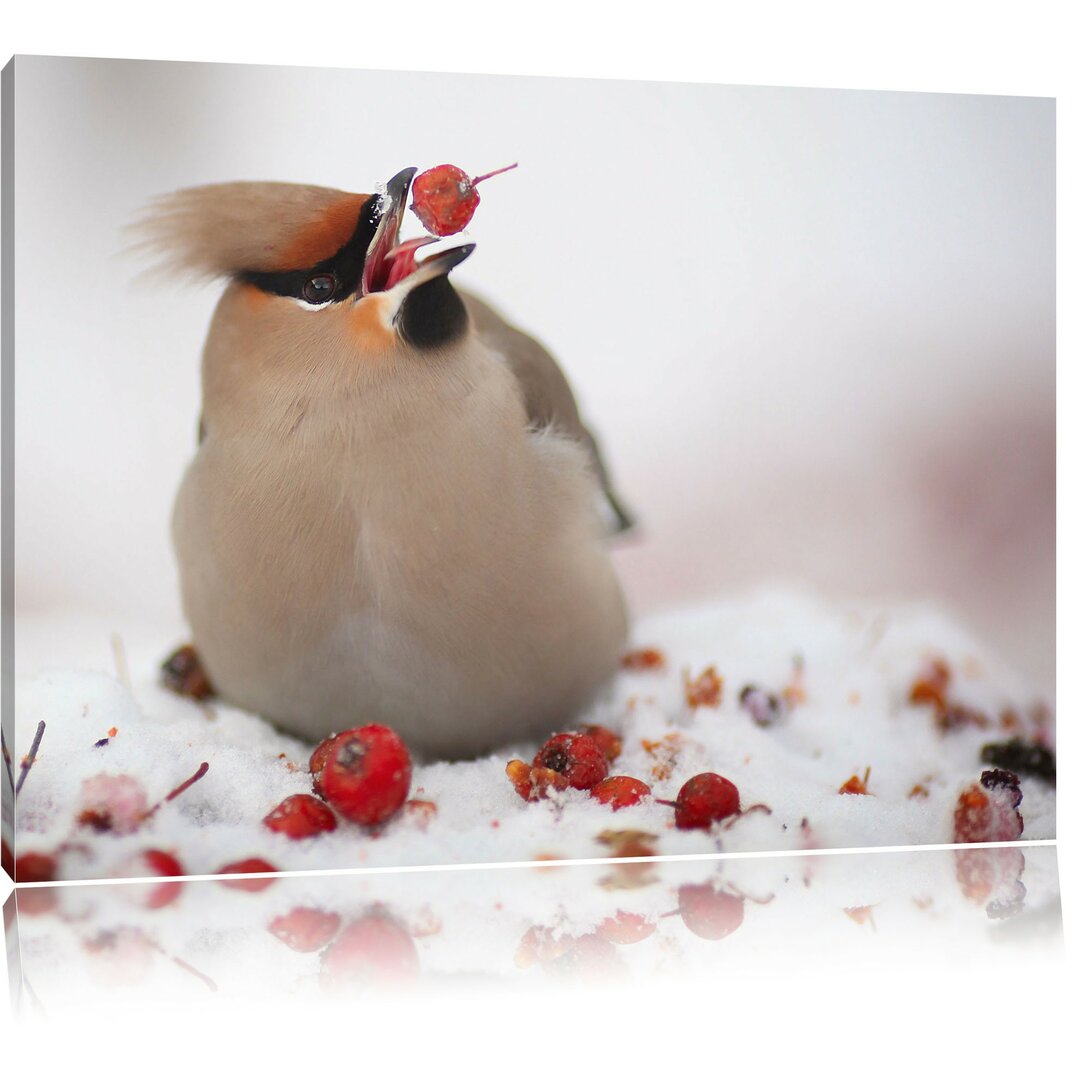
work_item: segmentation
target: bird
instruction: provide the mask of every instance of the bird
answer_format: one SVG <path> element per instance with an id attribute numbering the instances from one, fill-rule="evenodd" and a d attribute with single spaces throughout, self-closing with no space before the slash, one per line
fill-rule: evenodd
<path id="1" fill-rule="evenodd" d="M 220 697 L 311 743 L 369 722 L 389 726 L 422 758 L 461 759 L 572 726 L 610 687 L 628 636 L 628 611 L 608 540 L 633 526 L 561 368 L 544 345 L 509 323 L 490 303 L 452 285 L 448 276 L 477 246 L 471 242 L 416 258 L 431 238 L 399 239 L 414 169 L 408 167 L 371 195 L 287 182 L 215 183 L 183 189 L 156 200 L 136 227 L 163 271 L 225 281 L 203 346 L 198 444 L 174 499 L 172 531 L 182 602 L 199 671 Z"/>

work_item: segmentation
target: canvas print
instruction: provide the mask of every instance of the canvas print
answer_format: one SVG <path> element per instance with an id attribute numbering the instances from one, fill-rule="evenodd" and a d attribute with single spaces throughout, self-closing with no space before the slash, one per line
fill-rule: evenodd
<path id="1" fill-rule="evenodd" d="M 4 72 L 4 862 L 18 882 L 282 871 L 1052 839 L 1055 833 L 1054 596 L 1054 102 L 1038 99 L 17 57 Z"/>

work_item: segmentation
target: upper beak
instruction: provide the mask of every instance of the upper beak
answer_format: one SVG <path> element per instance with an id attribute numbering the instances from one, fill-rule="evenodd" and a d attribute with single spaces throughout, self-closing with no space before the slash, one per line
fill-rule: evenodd
<path id="1" fill-rule="evenodd" d="M 420 247 L 438 241 L 439 237 L 424 237 L 399 243 L 398 237 L 405 212 L 410 187 L 417 170 L 414 166 L 400 171 L 388 182 L 375 234 L 367 250 L 357 299 L 375 292 L 385 292 L 405 282 L 405 292 L 424 282 L 445 274 L 470 255 L 476 245 L 470 244 L 443 251 L 421 263 L 416 263 L 415 254 Z"/>

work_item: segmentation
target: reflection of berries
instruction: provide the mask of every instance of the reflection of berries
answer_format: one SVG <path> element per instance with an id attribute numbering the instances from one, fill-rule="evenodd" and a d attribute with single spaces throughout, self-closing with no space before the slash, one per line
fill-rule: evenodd
<path id="1" fill-rule="evenodd" d="M 419 968 L 418 954 L 412 938 L 395 920 L 384 914 L 373 912 L 349 924 L 323 954 L 321 966 L 321 977 L 325 983 L 332 986 L 367 983 L 371 981 L 398 982 L 409 981 L 417 975 Z"/>
<path id="2" fill-rule="evenodd" d="M 332 831 L 337 828 L 337 821 L 332 811 L 321 801 L 310 795 L 298 794 L 286 798 L 263 819 L 265 825 L 273 831 L 283 833 L 291 839 L 302 839 L 324 832 Z"/>
<path id="3" fill-rule="evenodd" d="M 707 829 L 714 823 L 739 812 L 739 793 L 737 787 L 729 780 L 714 773 L 701 773 L 689 779 L 680 790 L 675 802 L 675 824 L 678 829 Z"/>
<path id="4" fill-rule="evenodd" d="M 258 858 L 249 858 L 222 866 L 216 873 L 223 875 L 228 874 L 267 874 L 276 872 L 277 868 L 265 860 Z M 253 878 L 245 880 L 241 878 L 233 880 L 225 880 L 220 883 L 229 888 L 243 891 L 254 892 L 262 891 L 274 883 L 272 878 Z"/>
<path id="5" fill-rule="evenodd" d="M 515 168 L 516 164 L 473 178 L 455 165 L 443 164 L 432 168 L 416 176 L 413 182 L 411 208 L 428 231 L 438 236 L 446 236 L 459 232 L 468 226 L 480 200 L 476 185 L 486 179 Z"/>
<path id="6" fill-rule="evenodd" d="M 340 925 L 340 917 L 335 913 L 328 913 L 317 909 L 298 907 L 286 914 L 275 918 L 268 927 L 269 931 L 291 949 L 302 953 L 318 951 L 332 940 Z"/>
<path id="7" fill-rule="evenodd" d="M 534 767 L 550 769 L 564 777 L 572 788 L 587 790 L 597 785 L 608 774 L 608 760 L 597 742 L 589 735 L 574 732 L 556 734 L 543 744 L 533 762 Z"/>
<path id="8" fill-rule="evenodd" d="M 590 794 L 592 798 L 616 810 L 637 804 L 646 796 L 651 794 L 651 788 L 643 782 L 628 776 L 607 777 L 591 789 Z"/>
<path id="9" fill-rule="evenodd" d="M 613 943 L 599 933 L 593 933 L 571 938 L 568 946 L 555 957 L 544 965 L 545 970 L 553 974 L 572 978 L 609 977 L 617 972 L 622 961 Z"/>
<path id="10" fill-rule="evenodd" d="M 627 945 L 639 942 L 651 936 L 656 931 L 656 924 L 639 914 L 627 913 L 620 910 L 613 916 L 605 919 L 597 928 L 597 933 L 608 941 L 618 945 Z"/>
<path id="11" fill-rule="evenodd" d="M 744 898 L 716 889 L 711 884 L 681 885 L 678 893 L 680 914 L 686 927 L 697 936 L 710 940 L 719 940 L 729 935 L 739 928 L 743 922 L 745 902 Z"/>
<path id="12" fill-rule="evenodd" d="M 372 826 L 386 821 L 401 808 L 407 797 L 411 780 L 411 760 L 408 750 L 395 732 L 383 725 L 367 725 L 335 736 L 325 758 L 318 780 L 324 798 L 343 816 L 361 825 Z"/>

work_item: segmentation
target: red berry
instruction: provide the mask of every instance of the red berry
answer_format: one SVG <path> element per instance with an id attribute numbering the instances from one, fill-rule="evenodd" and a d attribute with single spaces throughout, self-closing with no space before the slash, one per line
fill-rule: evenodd
<path id="1" fill-rule="evenodd" d="M 651 788 L 643 782 L 628 776 L 614 776 L 605 779 L 591 789 L 590 793 L 592 797 L 616 810 L 637 804 L 646 796 L 651 794 Z"/>
<path id="2" fill-rule="evenodd" d="M 620 910 L 615 915 L 604 920 L 597 928 L 597 933 L 612 943 L 619 945 L 626 945 L 639 942 L 654 934 L 657 925 L 639 914 L 626 913 Z"/>
<path id="3" fill-rule="evenodd" d="M 35 882 L 48 882 L 56 879 L 57 867 L 55 858 L 48 854 L 33 852 L 27 852 L 18 857 L 15 861 L 15 881 L 20 884 Z"/>
<path id="4" fill-rule="evenodd" d="M 569 786 L 565 777 L 551 769 L 534 767 L 519 759 L 513 759 L 506 764 L 505 773 L 521 798 L 527 801 L 537 801 L 547 797 L 552 788 L 557 791 L 564 790 Z"/>
<path id="5" fill-rule="evenodd" d="M 419 969 L 419 959 L 413 939 L 395 920 L 383 914 L 371 913 L 349 924 L 322 955 L 321 978 L 328 985 L 337 986 L 368 982 L 372 980 L 386 982 L 405 982 L 415 977 Z"/>
<path id="6" fill-rule="evenodd" d="M 480 200 L 476 187 L 479 182 L 517 166 L 513 165 L 472 179 L 461 169 L 451 164 L 443 164 L 416 175 L 412 187 L 413 201 L 411 207 L 425 229 L 438 236 L 447 236 L 461 231 L 468 225 Z"/>
<path id="7" fill-rule="evenodd" d="M 216 873 L 223 875 L 228 874 L 262 874 L 277 873 L 277 868 L 265 860 L 258 858 L 249 858 L 222 866 Z M 254 892 L 262 891 L 274 883 L 272 878 L 256 878 L 247 880 L 241 879 L 234 880 L 225 880 L 220 883 L 226 887 L 243 891 Z"/>
<path id="8" fill-rule="evenodd" d="M 681 885 L 678 893 L 680 914 L 686 927 L 697 936 L 710 940 L 719 940 L 737 930 L 744 920 L 744 898 L 716 889 L 711 884 Z"/>
<path id="9" fill-rule="evenodd" d="M 14 868 L 14 878 L 17 883 L 46 882 L 55 880 L 57 876 L 57 864 L 53 856 L 41 853 L 28 852 L 16 858 Z M 59 890 L 53 888 L 17 889 L 16 898 L 19 912 L 24 915 L 40 915 L 48 913 L 56 907 Z"/>
<path id="10" fill-rule="evenodd" d="M 1018 776 L 1006 769 L 984 770 L 978 784 L 972 784 L 961 792 L 954 813 L 954 843 L 975 843 L 1018 840 L 1023 833 L 1023 819 L 1017 809 L 1022 799 Z"/>
<path id="11" fill-rule="evenodd" d="M 608 774 L 608 761 L 600 747 L 591 736 L 580 733 L 561 733 L 553 736 L 541 747 L 533 762 L 534 767 L 550 769 L 564 777 L 571 787 L 581 790 L 588 790 L 596 786 Z"/>
<path id="12" fill-rule="evenodd" d="M 675 803 L 675 824 L 678 829 L 707 829 L 714 823 L 739 812 L 739 791 L 731 781 L 714 773 L 703 773 L 693 777 L 682 786 Z"/>
<path id="13" fill-rule="evenodd" d="M 148 815 L 149 805 L 145 791 L 141 783 L 132 776 L 101 773 L 83 781 L 80 794 L 80 807 L 76 819 L 79 825 L 88 826 L 99 832 L 110 832 L 122 835 L 136 831 Z"/>
<path id="14" fill-rule="evenodd" d="M 622 749 L 622 739 L 609 729 L 601 725 L 590 725 L 585 728 L 584 733 L 593 738 L 609 762 L 613 762 L 620 754 Z"/>
<path id="15" fill-rule="evenodd" d="M 116 876 L 145 877 L 179 877 L 185 874 L 184 868 L 172 854 L 160 850 L 150 849 L 139 853 L 125 863 Z M 179 895 L 183 888 L 183 881 L 169 881 L 148 888 L 145 892 L 132 894 L 137 904 L 148 909 L 158 909 L 171 904 Z"/>
<path id="16" fill-rule="evenodd" d="M 263 819 L 266 826 L 273 831 L 283 833 L 291 839 L 301 839 L 337 829 L 337 821 L 332 811 L 322 802 L 313 796 L 302 794 L 287 797 Z"/>
<path id="17" fill-rule="evenodd" d="M 620 667 L 625 670 L 638 671 L 659 671 L 664 669 L 666 665 L 664 654 L 658 649 L 650 647 L 629 651 L 620 659 Z"/>
<path id="18" fill-rule="evenodd" d="M 321 774 L 331 751 L 336 735 L 332 735 L 317 745 L 309 761 L 309 770 L 312 776 L 312 787 L 314 794 L 321 798 L 325 797 L 321 787 Z"/>
<path id="19" fill-rule="evenodd" d="M 691 678 L 688 672 L 684 674 L 684 693 L 687 704 L 692 708 L 706 707 L 717 708 L 721 703 L 723 688 L 723 679 L 717 672 L 715 667 L 709 666 L 696 678 Z"/>
<path id="20" fill-rule="evenodd" d="M 377 825 L 387 820 L 401 808 L 407 798 L 411 781 L 411 760 L 408 750 L 394 731 L 382 725 L 368 725 L 340 734 L 334 739 L 325 759 L 319 780 L 325 798 L 342 815 L 352 821 L 365 826 Z"/>
<path id="21" fill-rule="evenodd" d="M 328 913 L 317 909 L 298 907 L 287 914 L 276 918 L 268 926 L 269 931 L 291 949 L 298 952 L 314 952 L 322 948 L 332 940 L 340 926 L 340 917 L 335 913 Z"/>

